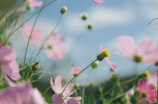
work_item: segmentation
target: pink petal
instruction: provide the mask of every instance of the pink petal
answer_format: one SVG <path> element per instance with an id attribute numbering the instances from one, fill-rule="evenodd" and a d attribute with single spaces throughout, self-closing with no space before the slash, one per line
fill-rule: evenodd
<path id="1" fill-rule="evenodd" d="M 66 84 L 65 86 L 64 84 L 63 90 L 65 87 L 67 88 L 65 90 L 63 93 L 64 96 L 70 95 L 69 96 L 73 94 L 74 92 L 74 85 L 72 83 L 68 83 L 70 84 L 66 87 Z"/>
<path id="2" fill-rule="evenodd" d="M 104 47 L 103 45 L 100 45 L 100 49 L 102 53 L 103 52 L 105 48 Z"/>
<path id="3" fill-rule="evenodd" d="M 123 52 L 129 57 L 132 55 L 134 55 L 136 51 L 135 45 L 132 37 L 126 36 L 120 36 L 122 37 L 118 37 L 117 40 L 118 45 Z"/>
<path id="4" fill-rule="evenodd" d="M 20 74 L 19 73 L 19 66 L 15 60 L 12 61 L 6 64 L 1 63 L 1 68 L 3 72 L 3 74 L 7 75 L 14 80 L 17 80 L 21 78 Z"/>
<path id="5" fill-rule="evenodd" d="M 116 64 L 115 64 L 111 62 L 106 58 L 107 63 L 108 63 L 113 70 L 116 70 L 117 68 Z"/>
<path id="6" fill-rule="evenodd" d="M 1 42 L 0 44 L 0 49 L 4 48 L 3 47 L 3 44 Z"/>
<path id="7" fill-rule="evenodd" d="M 138 47 L 138 50 L 144 53 L 146 53 L 152 51 L 156 49 L 156 44 L 151 40 L 147 38 L 145 38 L 145 40 L 144 38 Z"/>
<path id="8" fill-rule="evenodd" d="M 9 47 L 5 47 L 1 49 L 0 50 L 0 60 L 3 61 L 3 60 L 6 61 L 10 61 L 16 59 L 16 54 L 14 50 Z"/>
<path id="9" fill-rule="evenodd" d="M 123 57 L 124 57 L 124 55 L 118 51 L 117 50 L 113 50 L 113 54 L 114 53 Z"/>
<path id="10" fill-rule="evenodd" d="M 104 4 L 104 1 L 100 0 L 93 0 L 94 3 L 99 4 Z"/>
<path id="11" fill-rule="evenodd" d="M 72 98 L 66 103 L 69 104 L 78 104 L 78 101 L 76 99 Z"/>
<path id="12" fill-rule="evenodd" d="M 6 81 L 9 85 L 9 86 L 14 87 L 16 87 L 16 84 L 11 81 L 10 80 L 7 76 L 8 75 L 3 74 L 3 76 Z"/>
<path id="13" fill-rule="evenodd" d="M 41 93 L 39 92 L 37 88 L 33 89 L 33 90 L 30 102 L 28 103 L 31 104 L 44 104 L 45 102 L 42 97 Z"/>
<path id="14" fill-rule="evenodd" d="M 43 4 L 42 1 L 31 0 L 31 2 L 30 3 L 34 6 L 41 6 Z"/>
<path id="15" fill-rule="evenodd" d="M 62 77 L 61 76 L 57 76 L 57 78 L 55 80 L 55 84 L 56 90 L 57 92 L 61 92 L 62 90 L 62 84 L 61 86 Z"/>
<path id="16" fill-rule="evenodd" d="M 51 76 L 50 84 L 53 90 L 55 89 L 55 87 Z"/>
<path id="17" fill-rule="evenodd" d="M 145 91 L 143 90 L 147 88 L 143 85 L 147 85 L 147 79 L 143 79 L 142 81 L 141 78 L 138 82 L 138 85 L 137 85 L 140 91 Z"/>
<path id="18" fill-rule="evenodd" d="M 54 94 L 52 98 L 53 104 L 64 104 L 64 101 L 60 94 Z"/>

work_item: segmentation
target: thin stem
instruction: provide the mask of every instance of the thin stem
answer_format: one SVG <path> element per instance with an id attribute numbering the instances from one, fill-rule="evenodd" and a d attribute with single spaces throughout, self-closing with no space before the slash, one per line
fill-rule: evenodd
<path id="1" fill-rule="evenodd" d="M 24 8 L 25 4 L 24 2 L 22 6 L 22 11 L 21 10 L 15 22 L 10 34 L 10 36 L 13 31 L 18 21 L 21 14 Z M 3 45 L 4 47 L 6 45 L 7 41 L 8 40 L 6 40 Z"/>
<path id="2" fill-rule="evenodd" d="M 23 68 L 24 71 L 24 67 L 25 65 L 26 57 L 28 49 L 28 48 L 32 34 L 34 28 L 40 14 L 42 10 L 38 13 L 38 14 L 33 26 L 32 31 L 31 29 L 31 33 L 29 37 L 29 38 L 26 49 L 24 59 Z M 44 8 L 45 4 L 46 4 L 47 0 L 46 0 L 42 8 Z M 22 74 L 24 78 L 24 72 L 23 70 L 23 74 Z"/>
<path id="3" fill-rule="evenodd" d="M 78 97 L 77 90 L 75 88 L 75 93 L 76 97 Z"/>
<path id="4" fill-rule="evenodd" d="M 33 75 L 33 73 L 31 73 L 31 75 L 29 79 L 29 81 L 30 81 Z"/>
<path id="5" fill-rule="evenodd" d="M 137 79 L 137 77 L 135 77 L 131 79 L 124 82 L 120 83 L 120 85 L 127 83 L 128 83 Z M 106 95 L 111 91 L 117 87 L 119 86 L 117 85 L 113 87 L 103 94 Z"/>
<path id="6" fill-rule="evenodd" d="M 157 104 L 157 102 L 156 102 L 152 99 L 148 97 L 145 97 L 151 100 L 152 101 Z"/>
<path id="7" fill-rule="evenodd" d="M 122 94 L 121 94 L 117 96 L 116 97 L 111 99 L 111 100 L 106 103 L 107 104 L 111 104 L 111 102 L 125 95 L 124 93 Z"/>
<path id="8" fill-rule="evenodd" d="M 45 95 L 47 91 L 52 87 L 50 85 L 43 94 L 43 97 Z"/>
<path id="9" fill-rule="evenodd" d="M 39 49 L 39 51 L 37 55 L 36 56 L 35 60 L 33 61 L 35 61 L 37 57 L 43 48 L 46 42 L 53 33 L 57 27 L 59 23 L 61 20 L 63 14 L 61 14 L 57 22 L 57 23 L 51 32 L 42 45 Z"/>
<path id="10" fill-rule="evenodd" d="M 97 61 L 97 59 L 95 60 L 91 63 L 79 73 L 78 74 L 78 75 L 73 77 L 66 85 L 62 92 L 63 95 L 63 91 L 64 92 L 66 88 L 69 84 L 71 82 L 79 75 L 84 71 L 90 66 L 91 66 L 92 63 L 96 61 Z"/>
<path id="11" fill-rule="evenodd" d="M 38 13 L 40 12 L 45 8 L 54 2 L 58 0 L 55 0 L 49 3 L 41 9 L 34 14 L 24 22 L 13 31 L 8 37 L 5 42 L 5 44 L 6 44 L 8 40 L 11 36 L 13 34 L 22 26 L 27 22 Z"/>

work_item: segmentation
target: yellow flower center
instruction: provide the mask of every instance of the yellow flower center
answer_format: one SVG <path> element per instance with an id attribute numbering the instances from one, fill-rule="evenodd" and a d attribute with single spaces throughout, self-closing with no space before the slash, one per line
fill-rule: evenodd
<path id="1" fill-rule="evenodd" d="M 107 49 L 104 49 L 103 53 L 107 56 L 105 57 L 109 57 L 110 55 L 110 54 Z"/>
<path id="2" fill-rule="evenodd" d="M 149 75 L 150 75 L 148 71 L 145 71 L 144 73 L 144 77 L 149 77 Z"/>

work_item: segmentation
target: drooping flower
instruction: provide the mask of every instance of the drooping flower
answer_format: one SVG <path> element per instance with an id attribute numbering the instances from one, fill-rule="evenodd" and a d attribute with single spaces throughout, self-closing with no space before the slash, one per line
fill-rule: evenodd
<path id="1" fill-rule="evenodd" d="M 32 0 L 25 0 L 25 2 L 30 4 L 34 6 L 41 6 L 43 4 L 42 1 Z"/>
<path id="2" fill-rule="evenodd" d="M 75 77 L 77 75 L 82 71 L 80 67 L 75 67 L 77 68 L 72 67 L 70 71 Z"/>
<path id="3" fill-rule="evenodd" d="M 8 88 L 0 92 L 0 104 L 47 104 L 44 100 L 44 99 L 41 94 L 38 90 L 38 89 L 32 87 L 31 83 L 20 83 L 14 88 Z"/>
<path id="4" fill-rule="evenodd" d="M 22 34 L 23 34 L 25 39 L 28 41 L 30 36 L 30 34 L 31 36 L 30 40 L 33 44 L 40 44 L 42 41 L 42 31 L 40 29 L 33 28 L 34 27 L 29 25 L 24 25 L 22 29 Z M 32 32 L 32 36 L 31 34 L 31 30 Z M 32 27 L 33 29 L 33 31 L 32 31 Z"/>
<path id="5" fill-rule="evenodd" d="M 72 97 L 70 97 L 74 92 L 74 85 L 71 83 L 69 83 L 67 87 L 65 86 L 68 84 L 65 84 L 62 88 L 61 80 L 62 82 L 62 79 L 59 75 L 55 80 L 54 84 L 51 77 L 50 84 L 55 93 L 55 95 L 53 95 L 52 99 L 54 104 L 63 104 L 63 100 L 64 101 L 64 103 L 70 104 L 68 102 L 71 98 L 72 100 Z M 78 101 L 82 99 L 81 97 L 73 97 L 74 100 L 75 99 Z M 64 89 L 65 87 L 66 87 L 65 91 Z M 64 90 L 64 92 L 62 91 Z"/>
<path id="6" fill-rule="evenodd" d="M 122 36 L 117 38 L 117 42 L 119 47 L 122 51 L 125 54 L 122 54 L 119 52 L 115 50 L 114 53 L 115 53 L 129 59 L 132 59 L 137 62 L 147 62 L 155 64 L 158 60 L 158 57 L 154 57 L 158 55 L 158 48 L 157 48 L 155 43 L 151 40 L 147 38 L 144 38 L 138 46 L 139 47 L 136 47 L 134 41 L 132 37 L 128 36 Z"/>
<path id="7" fill-rule="evenodd" d="M 157 73 L 155 72 L 153 73 L 151 73 L 151 75 L 149 77 L 142 80 L 139 80 L 138 82 L 138 86 L 140 93 L 141 91 L 142 96 L 144 96 L 145 97 L 146 96 L 154 100 L 155 102 L 157 99 L 157 90 L 155 88 L 157 87 L 156 82 L 157 84 Z M 146 98 L 146 102 L 147 101 L 151 102 L 151 100 L 147 98 Z"/>
<path id="8" fill-rule="evenodd" d="M 99 4 L 104 4 L 104 1 L 102 0 L 93 0 L 94 3 Z"/>
<path id="9" fill-rule="evenodd" d="M 3 76 L 6 81 L 11 87 L 15 87 L 17 85 L 11 81 L 10 80 L 8 77 L 8 76 L 14 80 L 19 80 L 21 78 L 19 72 L 19 66 L 17 62 L 16 61 L 16 55 L 15 51 L 8 46 L 7 47 L 3 47 L 2 43 L 0 43 L 0 65 L 1 71 L 3 75 Z"/>
<path id="10" fill-rule="evenodd" d="M 63 56 L 66 52 L 66 48 L 63 44 L 64 38 L 61 36 L 56 34 L 52 34 L 46 42 L 45 46 L 46 48 L 46 52 L 48 56 L 54 58 L 54 60 L 59 60 L 63 58 Z"/>
<path id="11" fill-rule="evenodd" d="M 106 59 L 106 60 L 110 67 L 114 70 L 116 70 L 117 67 L 116 64 L 115 64 L 108 60 L 107 57 L 111 56 L 110 55 L 107 49 L 106 50 L 102 44 L 100 47 L 102 53 L 100 53 L 97 57 L 98 60 L 101 61 L 105 58 L 106 58 Z"/>

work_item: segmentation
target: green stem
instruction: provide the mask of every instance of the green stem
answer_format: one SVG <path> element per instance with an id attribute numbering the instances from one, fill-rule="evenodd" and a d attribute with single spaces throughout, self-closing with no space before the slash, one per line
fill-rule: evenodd
<path id="1" fill-rule="evenodd" d="M 69 84 L 71 82 L 79 75 L 84 71 L 90 66 L 91 66 L 92 63 L 96 61 L 97 61 L 97 59 L 95 60 L 91 63 L 79 73 L 78 74 L 78 75 L 73 77 L 66 85 L 62 92 L 63 95 L 63 91 L 64 92 L 66 88 Z"/>
<path id="2" fill-rule="evenodd" d="M 11 35 L 13 31 L 16 26 L 17 23 L 22 12 L 25 5 L 25 3 L 23 3 L 22 10 L 22 11 L 21 10 L 17 18 L 11 31 L 9 37 Z M 7 38 L 3 45 L 4 47 L 6 44 L 8 39 Z"/>
<path id="3" fill-rule="evenodd" d="M 131 79 L 121 83 L 120 85 L 127 83 L 128 83 L 137 79 L 137 77 L 135 77 Z M 106 95 L 111 91 L 117 87 L 119 86 L 117 85 L 113 87 L 106 92 L 105 91 L 104 96 Z"/>
<path id="4" fill-rule="evenodd" d="M 39 49 L 39 51 L 37 55 L 36 56 L 35 60 L 33 61 L 35 61 L 39 54 L 43 48 L 46 42 L 53 33 L 57 27 L 59 23 L 61 20 L 63 14 L 61 14 L 59 18 L 57 23 L 52 31 L 46 39 L 45 41 Z"/>
<path id="5" fill-rule="evenodd" d="M 122 93 L 124 94 L 121 94 L 117 96 L 116 97 L 111 99 L 111 100 L 106 103 L 107 104 L 111 104 L 111 102 L 119 98 L 120 97 L 124 96 L 126 94 Z"/>
<path id="6" fill-rule="evenodd" d="M 47 91 L 52 87 L 50 85 L 43 94 L 43 97 L 45 95 Z"/>
<path id="7" fill-rule="evenodd" d="M 58 0 L 55 0 L 49 3 L 41 9 L 34 14 L 24 22 L 19 26 L 9 35 L 4 44 L 6 44 L 8 40 L 11 36 L 13 34 L 22 26 L 27 22 L 38 13 L 40 12 L 45 8 L 54 2 Z"/>
<path id="8" fill-rule="evenodd" d="M 29 38 L 26 49 L 24 58 L 23 69 L 24 70 L 25 62 L 26 61 L 26 57 L 28 49 L 28 48 L 32 34 L 34 28 L 40 14 L 42 10 L 38 13 L 38 14 L 35 21 L 33 25 L 33 27 L 31 31 L 31 33 L 29 37 Z M 46 4 L 47 0 L 46 0 L 42 8 L 44 8 L 45 4 Z M 24 72 L 23 70 L 23 72 L 22 76 L 24 77 Z"/>

